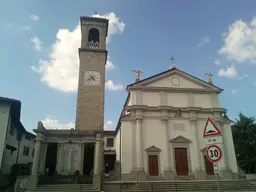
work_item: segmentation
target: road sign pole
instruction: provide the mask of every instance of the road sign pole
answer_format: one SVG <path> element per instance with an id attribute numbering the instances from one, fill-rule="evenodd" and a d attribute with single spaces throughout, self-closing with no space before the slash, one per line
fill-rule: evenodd
<path id="1" fill-rule="evenodd" d="M 203 136 L 205 141 L 205 145 L 208 146 L 206 152 L 207 157 L 209 161 L 213 163 L 214 171 L 214 172 L 216 176 L 218 192 L 220 192 L 219 170 L 218 163 L 222 157 L 222 151 L 220 147 L 215 144 L 222 144 L 223 142 L 222 134 L 219 128 L 218 128 L 210 117 L 209 116 L 205 124 Z"/>
<path id="2" fill-rule="evenodd" d="M 217 182 L 218 192 L 220 192 L 220 186 L 219 177 L 219 173 L 216 173 Z"/>
<path id="3" fill-rule="evenodd" d="M 217 182 L 218 192 L 220 192 L 220 188 L 219 175 L 219 170 L 218 163 L 213 163 L 214 172 L 216 176 Z"/>

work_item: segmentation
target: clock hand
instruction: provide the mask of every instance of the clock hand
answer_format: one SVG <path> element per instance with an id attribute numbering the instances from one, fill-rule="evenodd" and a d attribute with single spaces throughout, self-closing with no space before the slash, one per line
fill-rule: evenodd
<path id="1" fill-rule="evenodd" d="M 93 78 L 91 76 L 89 79 L 86 80 L 89 81 Z"/>
<path id="2" fill-rule="evenodd" d="M 95 78 L 94 77 L 90 75 L 90 79 L 94 80 L 95 82 Z"/>

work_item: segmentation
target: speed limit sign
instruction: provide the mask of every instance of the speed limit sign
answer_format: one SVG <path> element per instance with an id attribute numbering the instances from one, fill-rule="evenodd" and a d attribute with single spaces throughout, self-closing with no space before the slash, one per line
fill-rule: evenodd
<path id="1" fill-rule="evenodd" d="M 222 157 L 222 152 L 220 147 L 216 145 L 210 145 L 207 149 L 206 153 L 207 157 L 209 160 L 210 161 L 213 163 L 215 163 L 219 161 L 220 161 L 220 160 Z"/>

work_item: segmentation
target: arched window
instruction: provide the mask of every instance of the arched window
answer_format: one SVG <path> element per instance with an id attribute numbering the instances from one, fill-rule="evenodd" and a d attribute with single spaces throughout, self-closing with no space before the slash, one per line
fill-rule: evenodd
<path id="1" fill-rule="evenodd" d="M 99 33 L 98 29 L 94 28 L 92 28 L 89 30 L 88 41 L 90 43 L 99 43 Z"/>

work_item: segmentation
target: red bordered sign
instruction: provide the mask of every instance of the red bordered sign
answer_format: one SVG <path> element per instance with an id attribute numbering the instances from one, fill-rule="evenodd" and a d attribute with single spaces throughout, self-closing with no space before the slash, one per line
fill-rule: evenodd
<path id="1" fill-rule="evenodd" d="M 216 145 L 210 145 L 207 149 L 206 153 L 208 160 L 212 162 L 212 163 L 216 163 L 221 160 L 223 153 L 222 155 L 222 151 L 220 147 Z"/>

